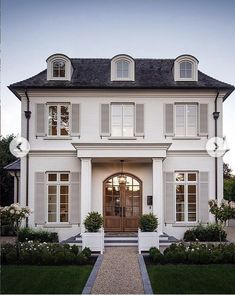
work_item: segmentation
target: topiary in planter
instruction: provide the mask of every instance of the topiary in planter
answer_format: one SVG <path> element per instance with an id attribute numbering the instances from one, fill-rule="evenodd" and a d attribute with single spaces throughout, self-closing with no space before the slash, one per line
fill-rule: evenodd
<path id="1" fill-rule="evenodd" d="M 142 232 L 152 232 L 156 230 L 158 226 L 158 220 L 156 216 L 154 214 L 150 213 L 148 214 L 144 214 L 140 217 L 139 222 L 139 226 Z"/>
<path id="2" fill-rule="evenodd" d="M 85 219 L 84 223 L 85 227 L 88 232 L 98 232 L 101 227 L 102 227 L 103 223 L 103 217 L 97 212 L 90 212 Z"/>

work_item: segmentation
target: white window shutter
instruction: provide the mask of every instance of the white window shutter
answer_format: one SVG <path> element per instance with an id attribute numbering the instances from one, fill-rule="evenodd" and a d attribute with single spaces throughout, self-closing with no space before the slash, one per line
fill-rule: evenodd
<path id="1" fill-rule="evenodd" d="M 136 104 L 135 109 L 135 136 L 139 136 L 143 137 L 144 135 L 144 104 Z"/>
<path id="2" fill-rule="evenodd" d="M 35 175 L 35 191 L 34 210 L 34 220 L 35 224 L 42 225 L 40 224 L 45 224 L 46 220 L 47 205 L 46 196 L 47 195 L 46 190 L 46 176 L 44 172 L 36 172 Z"/>
<path id="3" fill-rule="evenodd" d="M 175 202 L 174 198 L 175 194 L 174 189 L 174 172 L 164 172 L 164 195 L 165 193 L 164 201 L 165 199 L 164 206 L 164 212 L 165 216 L 164 217 L 165 223 L 175 223 Z"/>
<path id="4" fill-rule="evenodd" d="M 36 136 L 38 137 L 42 137 L 46 135 L 45 124 L 46 126 L 45 117 L 45 104 L 36 104 L 36 121 Z"/>
<path id="5" fill-rule="evenodd" d="M 110 136 L 110 105 L 108 104 L 101 104 L 101 116 L 100 120 L 101 120 L 100 126 L 101 136 Z"/>
<path id="6" fill-rule="evenodd" d="M 209 221 L 209 204 L 208 206 L 209 198 L 209 173 L 207 172 L 200 172 L 199 175 L 199 205 L 198 203 L 199 211 L 199 222 L 206 223 Z"/>
<path id="7" fill-rule="evenodd" d="M 80 134 L 80 105 L 78 104 L 72 104 L 71 107 L 71 136 L 79 136 Z"/>
<path id="8" fill-rule="evenodd" d="M 81 215 L 81 211 L 80 213 L 81 208 L 80 203 L 81 198 L 80 197 L 80 172 L 71 172 L 70 175 L 70 194 L 69 213 L 69 220 L 70 224 L 78 224 L 80 223 Z"/>
<path id="9" fill-rule="evenodd" d="M 165 136 L 174 136 L 174 104 L 165 104 L 164 107 L 164 116 Z"/>
<path id="10" fill-rule="evenodd" d="M 207 136 L 208 134 L 208 104 L 199 104 L 199 135 L 202 136 Z"/>

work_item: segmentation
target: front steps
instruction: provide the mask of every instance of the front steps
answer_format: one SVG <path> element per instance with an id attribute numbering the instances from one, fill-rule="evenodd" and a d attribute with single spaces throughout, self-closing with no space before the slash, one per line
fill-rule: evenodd
<path id="1" fill-rule="evenodd" d="M 138 233 L 105 233 L 104 238 L 104 246 L 107 247 L 113 247 L 134 246 L 138 247 Z M 159 246 L 166 247 L 170 246 L 173 243 L 179 242 L 178 241 L 175 237 L 167 235 L 168 234 L 164 233 L 159 237 Z M 63 243 L 76 244 L 74 245 L 82 246 L 82 238 L 80 234 L 77 235 L 66 240 L 61 242 Z"/>

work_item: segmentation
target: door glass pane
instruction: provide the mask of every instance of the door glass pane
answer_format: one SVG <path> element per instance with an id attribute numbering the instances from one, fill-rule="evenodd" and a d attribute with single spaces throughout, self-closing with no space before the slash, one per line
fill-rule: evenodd
<path id="1" fill-rule="evenodd" d="M 175 119 L 176 123 L 175 132 L 177 136 L 184 136 L 185 134 L 185 106 L 183 105 L 176 105 L 175 108 L 175 113 L 176 111 L 175 117 L 176 115 Z"/>
<path id="2" fill-rule="evenodd" d="M 57 106 L 49 106 L 49 110 L 48 127 L 48 134 L 51 135 L 57 135 Z"/>
<path id="3" fill-rule="evenodd" d="M 49 185 L 48 188 L 48 222 L 56 222 L 57 214 L 57 186 L 55 185 Z"/>

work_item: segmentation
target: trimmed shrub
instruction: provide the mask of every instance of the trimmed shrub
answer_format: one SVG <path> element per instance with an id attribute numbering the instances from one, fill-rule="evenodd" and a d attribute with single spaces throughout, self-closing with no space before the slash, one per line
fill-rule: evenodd
<path id="1" fill-rule="evenodd" d="M 49 244 L 45 242 L 41 243 L 30 241 L 23 243 L 19 243 L 19 259 L 17 259 L 16 245 L 8 244 L 4 244 L 2 247 L 2 251 L 1 260 L 2 264 L 20 264 L 43 265 L 52 265 L 75 264 L 85 264 L 89 262 L 91 255 L 90 249 L 86 248 L 82 251 L 79 251 L 79 247 L 75 245 L 71 246 L 67 244 Z"/>
<path id="2" fill-rule="evenodd" d="M 158 220 L 156 216 L 154 214 L 150 213 L 148 214 L 144 214 L 140 217 L 139 222 L 139 226 L 141 230 L 141 231 L 146 232 L 152 232 L 156 230 L 158 226 Z"/>
<path id="3" fill-rule="evenodd" d="M 21 242 L 32 241 L 36 241 L 40 243 L 46 242 L 49 243 L 58 243 L 58 234 L 55 232 L 50 232 L 43 230 L 37 230 L 30 228 L 21 228 L 19 232 L 19 241 Z"/>
<path id="4" fill-rule="evenodd" d="M 101 227 L 102 227 L 103 223 L 103 217 L 97 212 L 90 212 L 85 219 L 84 223 L 85 227 L 88 231 L 89 232 L 98 232 Z"/>
<path id="5" fill-rule="evenodd" d="M 205 226 L 204 226 L 200 224 L 200 225 L 188 230 L 184 233 L 184 240 L 187 242 L 192 242 L 197 240 L 203 242 L 209 242 L 222 241 L 226 241 L 226 237 L 227 235 L 220 225 L 216 224 L 209 224 Z"/>

